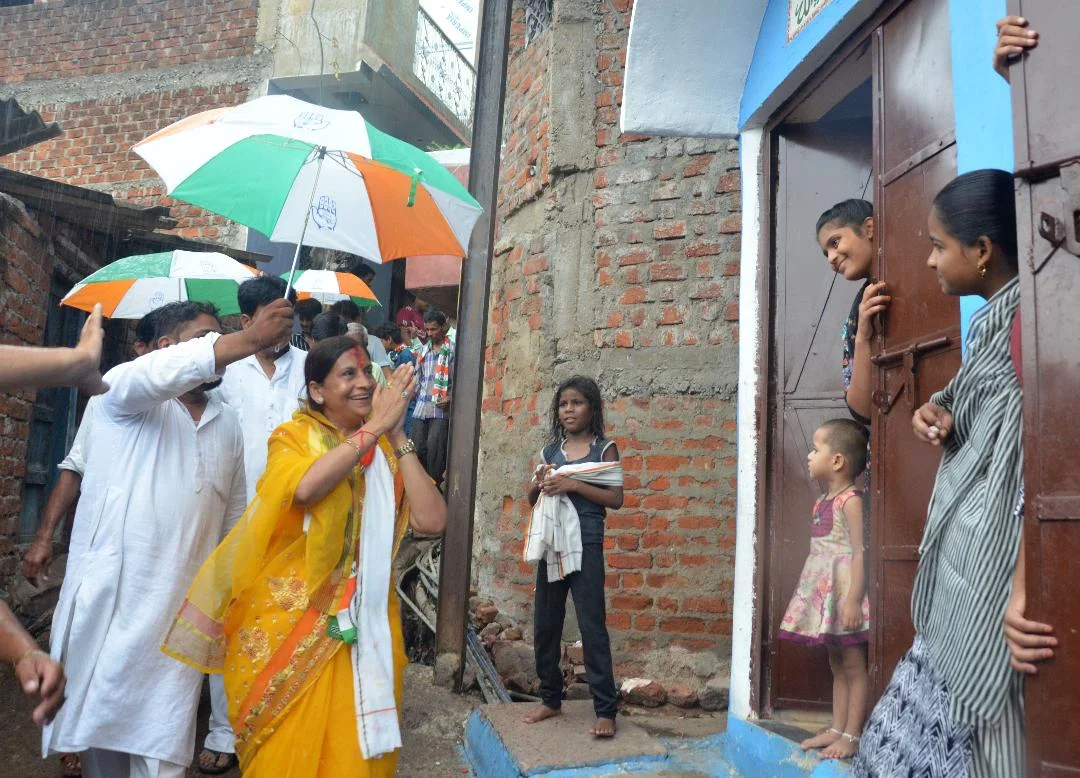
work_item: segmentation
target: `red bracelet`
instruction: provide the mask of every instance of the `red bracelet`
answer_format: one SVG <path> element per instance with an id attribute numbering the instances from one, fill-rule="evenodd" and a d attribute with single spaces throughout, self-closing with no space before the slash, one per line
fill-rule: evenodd
<path id="1" fill-rule="evenodd" d="M 360 464 L 365 468 L 369 466 L 373 460 L 378 441 L 377 437 L 372 433 L 363 429 L 359 429 L 349 439 L 352 443 L 356 444 Z M 372 438 L 372 443 L 370 448 L 361 456 L 359 452 L 364 446 L 362 435 L 367 435 Z"/>

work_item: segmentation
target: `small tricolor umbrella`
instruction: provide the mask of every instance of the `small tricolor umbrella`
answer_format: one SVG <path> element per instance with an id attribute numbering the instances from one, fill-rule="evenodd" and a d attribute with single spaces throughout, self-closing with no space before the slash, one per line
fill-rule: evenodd
<path id="1" fill-rule="evenodd" d="M 281 275 L 297 292 L 299 298 L 311 297 L 327 304 L 349 298 L 361 308 L 376 307 L 381 305 L 368 285 L 352 273 L 309 269 L 288 272 Z"/>
<path id="2" fill-rule="evenodd" d="M 77 283 L 62 300 L 61 304 L 90 312 L 96 303 L 102 303 L 104 316 L 114 318 L 137 319 L 166 303 L 189 300 L 214 303 L 222 315 L 238 314 L 237 293 L 239 284 L 258 275 L 257 271 L 221 253 L 176 250 L 168 252 L 133 256 L 116 260 Z"/>
<path id="3" fill-rule="evenodd" d="M 410 256 L 446 255 L 465 256 L 470 234 L 483 209 L 449 171 L 422 150 L 377 130 L 356 111 L 327 109 L 286 95 L 271 95 L 233 107 L 199 113 L 168 126 L 133 147 L 163 179 L 168 194 L 255 229 L 275 241 L 298 245 L 291 270 L 296 269 L 300 245 L 338 249 L 379 263 Z"/>

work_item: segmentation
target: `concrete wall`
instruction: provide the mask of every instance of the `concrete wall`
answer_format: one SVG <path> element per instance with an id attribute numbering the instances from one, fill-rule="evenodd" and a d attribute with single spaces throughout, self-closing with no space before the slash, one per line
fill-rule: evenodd
<path id="1" fill-rule="evenodd" d="M 517 6 L 508 80 L 507 119 L 482 418 L 474 570 L 481 595 L 494 598 L 502 611 L 526 622 L 530 617 L 534 569 L 519 561 L 527 516 L 526 485 L 548 427 L 553 387 L 575 372 L 595 376 L 604 392 L 609 433 L 619 444 L 627 477 L 625 507 L 609 516 L 607 527 L 608 618 L 619 673 L 651 673 L 669 679 L 694 664 L 697 675 L 709 675 L 726 660 L 729 648 L 735 504 L 735 420 L 740 211 L 737 149 L 733 142 L 619 133 L 618 122 L 630 12 L 627 0 L 598 4 L 585 0 L 555 0 L 553 26 L 525 48 L 522 10 Z"/>
<path id="2" fill-rule="evenodd" d="M 651 0 L 638 0 L 634 3 L 625 74 L 625 98 L 622 105 L 621 126 L 624 131 L 669 135 L 686 135 L 735 138 L 738 134 L 740 99 L 766 4 L 764 0 Z M 723 45 L 715 45 L 722 30 Z M 693 51 L 695 56 L 686 56 L 686 51 Z"/>

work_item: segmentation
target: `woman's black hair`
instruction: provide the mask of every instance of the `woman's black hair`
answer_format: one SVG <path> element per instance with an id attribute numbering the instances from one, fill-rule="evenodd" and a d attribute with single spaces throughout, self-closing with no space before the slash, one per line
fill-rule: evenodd
<path id="1" fill-rule="evenodd" d="M 584 397 L 590 408 L 591 414 L 590 432 L 597 438 L 603 438 L 605 433 L 605 425 L 603 413 L 603 402 L 600 390 L 596 382 L 592 379 L 584 376 L 576 375 L 562 382 L 557 388 L 554 394 L 551 413 L 551 427 L 548 440 L 548 444 L 559 444 L 565 436 L 559 417 L 559 404 L 562 393 L 567 390 L 571 389 L 579 391 Z"/>
<path id="2" fill-rule="evenodd" d="M 863 199 L 848 199 L 836 204 L 821 214 L 816 223 L 815 236 L 817 236 L 826 225 L 834 224 L 840 227 L 851 227 L 857 235 L 861 235 L 862 226 L 866 219 L 873 217 L 873 204 Z"/>
<path id="3" fill-rule="evenodd" d="M 348 336 L 334 336 L 318 342 L 308 353 L 305 361 L 304 374 L 308 404 L 313 408 L 321 411 L 322 407 L 311 398 L 309 386 L 311 382 L 322 384 L 326 379 L 341 356 L 350 350 L 357 349 L 366 353 L 356 340 Z"/>
<path id="4" fill-rule="evenodd" d="M 345 335 L 347 332 L 347 325 L 343 318 L 335 313 L 328 312 L 324 312 L 317 315 L 313 321 L 311 333 L 312 338 L 316 343 L 334 337 Z"/>
<path id="5" fill-rule="evenodd" d="M 1018 251 L 1014 183 L 1012 174 L 1002 170 L 982 169 L 959 175 L 939 191 L 933 202 L 933 212 L 948 234 L 969 247 L 985 236 L 1004 254 L 1011 270 L 1018 271 Z"/>

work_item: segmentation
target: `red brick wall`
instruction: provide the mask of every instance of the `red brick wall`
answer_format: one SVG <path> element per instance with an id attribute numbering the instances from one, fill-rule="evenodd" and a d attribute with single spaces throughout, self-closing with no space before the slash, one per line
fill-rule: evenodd
<path id="1" fill-rule="evenodd" d="M 248 99 L 251 85 L 241 83 L 222 86 L 189 88 L 124 97 L 37 107 L 45 121 L 57 121 L 65 132 L 60 137 L 23 150 L 8 158 L 7 165 L 21 172 L 91 188 L 105 189 L 117 199 L 148 205 L 166 205 L 180 222 L 180 234 L 212 240 L 218 239 L 228 220 L 164 196 L 164 186 L 151 168 L 131 150 L 134 145 L 157 130 L 193 113 L 217 107 L 239 104 Z"/>
<path id="2" fill-rule="evenodd" d="M 223 218 L 161 196 L 165 190 L 156 175 L 130 148 L 137 142 L 180 118 L 205 110 L 245 102 L 259 84 L 249 79 L 209 86 L 163 77 L 153 86 L 140 87 L 124 79 L 145 74 L 145 70 L 197 63 L 215 64 L 254 53 L 259 0 L 105 0 L 101 2 L 62 0 L 54 2 L 0 9 L 0 83 L 21 85 L 17 96 L 23 108 L 38 110 L 46 121 L 58 121 L 65 134 L 6 158 L 5 165 L 22 172 L 107 191 L 118 199 L 172 207 L 182 235 L 210 240 L 221 240 L 229 223 Z M 59 103 L 51 82 L 58 78 L 73 79 Z M 81 99 L 80 86 L 94 86 L 93 94 L 107 93 L 103 98 Z M 48 103 L 34 97 L 39 88 L 50 97 Z"/>
<path id="3" fill-rule="evenodd" d="M 209 59 L 242 56 L 253 52 L 259 0 L 167 0 L 163 2 L 140 0 L 41 0 L 31 5 L 0 8 L 0 76 L 5 84 L 120 72 L 143 68 L 161 68 Z"/>
<path id="4" fill-rule="evenodd" d="M 605 397 L 609 433 L 618 443 L 626 473 L 624 508 L 609 514 L 606 528 L 608 616 L 619 673 L 647 672 L 646 654 L 674 646 L 726 655 L 731 628 L 731 596 L 735 538 L 737 331 L 740 211 L 737 148 L 732 142 L 686 138 L 654 138 L 619 133 L 618 120 L 631 3 L 625 0 L 597 4 L 595 63 L 596 91 L 587 135 L 592 141 L 591 165 L 563 173 L 550 160 L 551 91 L 572 80 L 553 59 L 552 36 L 560 35 L 559 22 L 524 49 L 522 18 L 516 18 L 508 80 L 506 147 L 500 193 L 498 254 L 494 266 L 483 405 L 482 495 L 503 488 L 501 503 L 479 507 L 496 538 L 479 538 L 478 579 L 484 596 L 494 596 L 503 609 L 528 619 L 535 572 L 519 559 L 530 509 L 525 498 L 528 474 L 545 435 L 554 379 L 577 371 L 597 378 Z M 581 232 L 588 240 L 574 256 L 558 251 L 567 225 L 554 214 L 581 207 L 576 197 L 587 193 Z M 577 295 L 579 330 L 559 335 L 558 297 Z M 585 290 L 568 289 L 566 263 L 582 263 L 572 275 Z M 536 165 L 539 176 L 527 177 L 528 165 Z"/>
<path id="5" fill-rule="evenodd" d="M 550 90 L 546 88 L 546 75 L 549 68 L 550 33 L 543 33 L 539 39 L 526 48 L 524 10 L 518 6 L 514 11 L 511 32 L 512 61 L 508 68 L 504 135 L 505 147 L 500 169 L 499 205 L 502 211 L 513 211 L 525 203 L 536 198 L 544 186 L 550 183 Z"/>
<path id="6" fill-rule="evenodd" d="M 51 283 L 55 273 L 69 279 L 82 277 L 101 267 L 102 246 L 95 243 L 95 238 L 75 227 L 28 213 L 21 203 L 0 193 L 0 342 L 10 345 L 42 345 Z M 16 570 L 17 558 L 13 545 L 19 520 L 22 481 L 25 474 L 27 442 L 35 393 L 31 391 L 0 393 L 0 583 L 9 580 Z M 114 336 L 120 334 L 120 328 L 112 328 Z"/>

